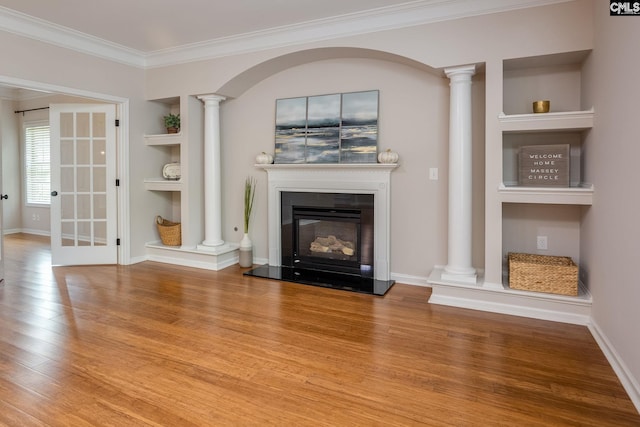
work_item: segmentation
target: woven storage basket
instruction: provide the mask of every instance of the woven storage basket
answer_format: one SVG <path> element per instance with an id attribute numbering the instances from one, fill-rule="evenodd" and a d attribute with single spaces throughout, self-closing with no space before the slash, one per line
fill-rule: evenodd
<path id="1" fill-rule="evenodd" d="M 181 245 L 181 224 L 172 222 L 165 219 L 158 215 L 156 218 L 156 222 L 160 237 L 163 244 L 169 246 L 177 246 Z"/>
<path id="2" fill-rule="evenodd" d="M 578 294 L 578 266 L 574 263 L 570 257 L 552 256 L 539 255 L 519 253 L 509 253 L 508 257 L 509 265 L 509 286 L 513 289 L 577 296 Z"/>

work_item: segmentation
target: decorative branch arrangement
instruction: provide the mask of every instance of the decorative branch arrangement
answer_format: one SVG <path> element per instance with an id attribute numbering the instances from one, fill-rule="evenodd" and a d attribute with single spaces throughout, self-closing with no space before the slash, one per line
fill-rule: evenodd
<path id="1" fill-rule="evenodd" d="M 247 177 L 245 182 L 244 201 L 244 233 L 248 233 L 251 214 L 252 213 L 255 195 L 255 191 L 256 181 L 254 177 Z"/>

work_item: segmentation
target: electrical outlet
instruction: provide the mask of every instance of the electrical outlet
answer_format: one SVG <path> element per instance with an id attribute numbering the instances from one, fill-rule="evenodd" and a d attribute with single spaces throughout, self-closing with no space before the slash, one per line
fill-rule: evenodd
<path id="1" fill-rule="evenodd" d="M 537 249 L 540 250 L 547 250 L 548 248 L 548 243 L 547 236 L 537 236 Z"/>

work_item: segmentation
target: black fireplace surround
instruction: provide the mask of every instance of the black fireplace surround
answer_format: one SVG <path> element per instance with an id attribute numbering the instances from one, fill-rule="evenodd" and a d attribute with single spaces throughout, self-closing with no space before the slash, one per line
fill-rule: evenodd
<path id="1" fill-rule="evenodd" d="M 281 192 L 281 267 L 265 265 L 243 273 L 246 275 L 342 289 L 379 295 L 383 295 L 395 282 L 375 280 L 374 267 L 374 194 L 306 192 Z"/>

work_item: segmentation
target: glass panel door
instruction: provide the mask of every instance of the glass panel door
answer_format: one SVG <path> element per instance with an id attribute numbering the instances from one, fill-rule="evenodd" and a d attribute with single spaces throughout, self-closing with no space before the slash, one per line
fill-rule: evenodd
<path id="1" fill-rule="evenodd" d="M 52 140 L 51 145 L 52 177 L 51 223 L 52 235 L 52 261 L 54 265 L 117 263 L 116 233 L 115 160 L 115 105 L 51 105 Z"/>

